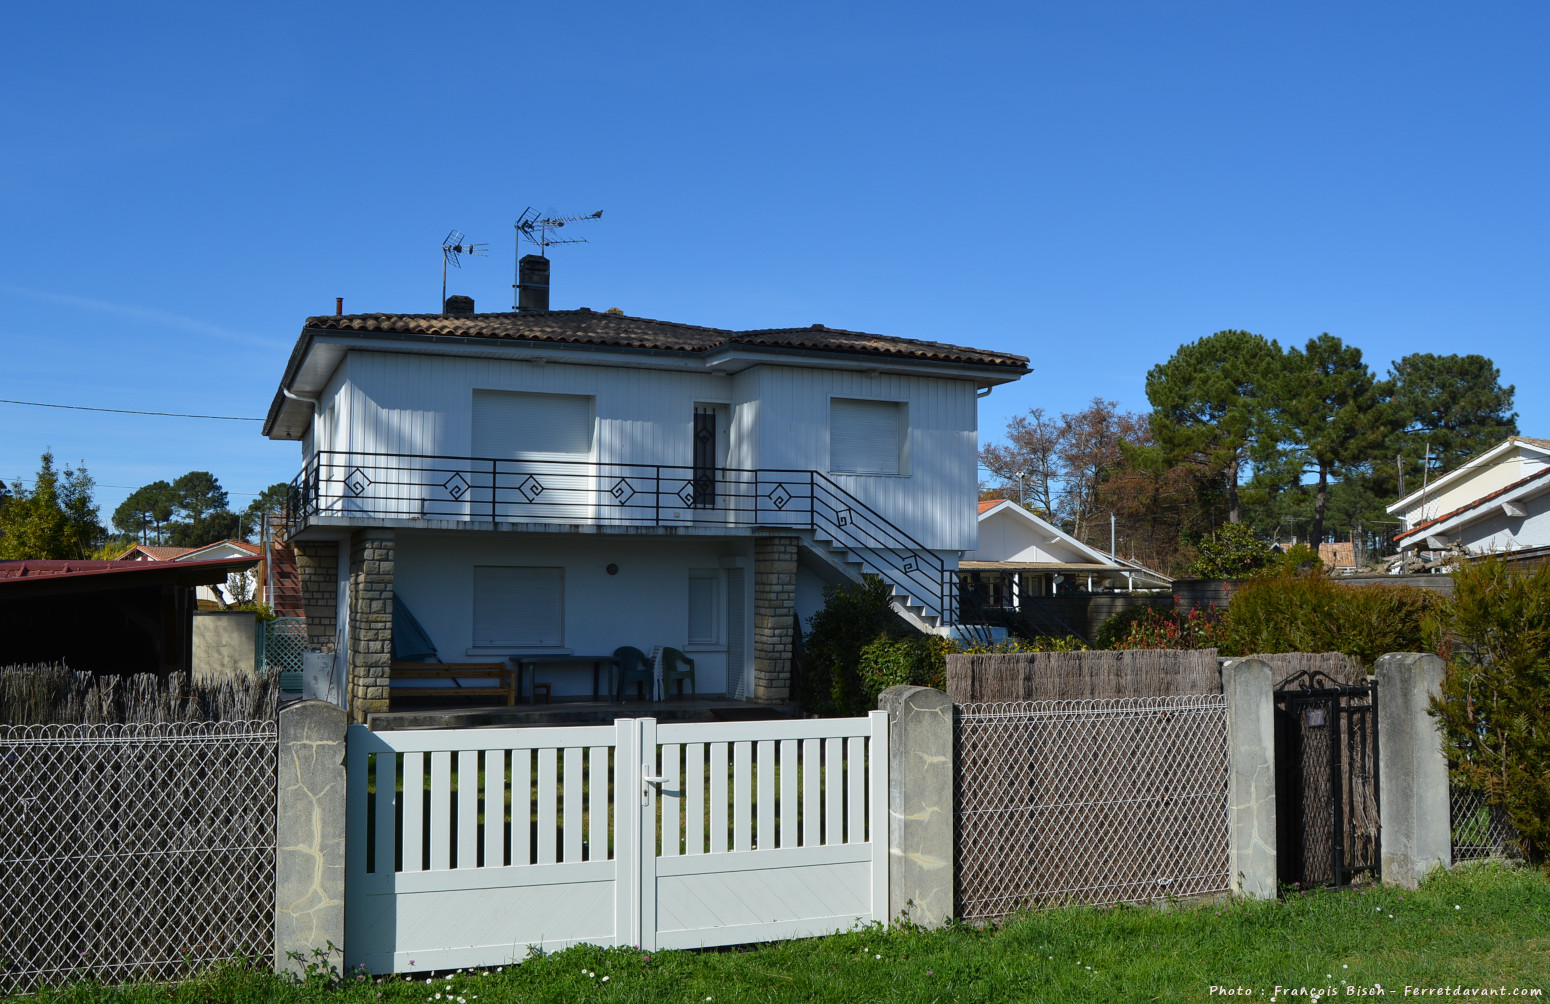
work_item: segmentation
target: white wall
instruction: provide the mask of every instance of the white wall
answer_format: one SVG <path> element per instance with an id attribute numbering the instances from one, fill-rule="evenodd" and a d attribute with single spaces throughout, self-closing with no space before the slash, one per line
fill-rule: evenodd
<path id="1" fill-rule="evenodd" d="M 473 650 L 473 570 L 476 565 L 564 567 L 564 648 L 575 654 L 611 654 L 616 647 L 631 645 L 649 654 L 655 644 L 680 648 L 696 660 L 696 682 L 701 693 L 727 693 L 725 594 L 724 574 L 718 612 L 720 644 L 703 648 L 687 645 L 689 570 L 716 569 L 740 558 L 746 568 L 744 652 L 752 654 L 752 543 L 745 539 L 608 537 L 586 538 L 484 533 L 419 534 L 400 532 L 397 537 L 395 590 L 429 634 L 443 661 L 495 660 L 518 649 Z M 538 679 L 555 683 L 555 696 L 590 696 L 590 668 L 540 667 Z M 619 567 L 616 576 L 606 573 L 611 562 Z"/>
<path id="2" fill-rule="evenodd" d="M 931 549 L 959 550 L 973 547 L 977 536 L 977 447 L 975 387 L 970 381 L 762 365 L 731 377 L 716 374 L 370 352 L 350 353 L 331 381 L 317 441 L 338 450 L 453 456 L 470 456 L 473 390 L 489 389 L 595 396 L 597 422 L 592 459 L 606 463 L 692 465 L 692 413 L 696 402 L 729 404 L 733 412 L 729 467 L 829 471 L 829 401 L 831 397 L 900 401 L 908 406 L 908 472 L 900 475 L 830 474 L 833 481 Z"/>
<path id="3" fill-rule="evenodd" d="M 1550 546 L 1550 492 L 1530 499 L 1517 501 L 1527 510 L 1527 517 L 1509 517 L 1496 505 L 1494 515 L 1463 527 L 1459 531 L 1459 542 L 1472 554 L 1499 552 L 1546 546 Z"/>

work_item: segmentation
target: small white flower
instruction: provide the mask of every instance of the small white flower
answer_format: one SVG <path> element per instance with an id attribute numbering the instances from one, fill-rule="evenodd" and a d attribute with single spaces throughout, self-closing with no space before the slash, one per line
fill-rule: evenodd
<path id="1" fill-rule="evenodd" d="M 874 958 L 879 960 L 883 957 L 879 954 L 875 954 Z"/>
<path id="2" fill-rule="evenodd" d="M 1343 964 L 1342 967 L 1343 969 L 1347 969 L 1349 968 L 1348 964 Z"/>
<path id="3" fill-rule="evenodd" d="M 1455 908 L 1456 911 L 1461 909 L 1460 905 L 1456 904 L 1454 908 Z"/>
<path id="4" fill-rule="evenodd" d="M 1394 919 L 1394 915 L 1392 914 L 1390 914 L 1388 915 L 1389 919 Z"/>
<path id="5" fill-rule="evenodd" d="M 610 978 L 609 976 L 604 976 L 602 980 L 602 982 L 608 982 Z"/>

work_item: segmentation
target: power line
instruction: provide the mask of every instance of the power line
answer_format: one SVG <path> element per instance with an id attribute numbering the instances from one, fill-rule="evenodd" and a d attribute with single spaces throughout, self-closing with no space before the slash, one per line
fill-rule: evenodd
<path id="1" fill-rule="evenodd" d="M 148 416 L 171 417 L 217 420 L 260 422 L 264 419 L 233 416 L 224 416 L 118 409 L 0 399 L 0 403 L 71 410 L 79 410 Z"/>

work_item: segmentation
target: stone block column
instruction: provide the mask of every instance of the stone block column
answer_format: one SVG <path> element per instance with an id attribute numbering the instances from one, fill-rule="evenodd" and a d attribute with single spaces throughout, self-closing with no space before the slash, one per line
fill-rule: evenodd
<path id="1" fill-rule="evenodd" d="M 337 636 L 338 544 L 333 541 L 296 541 L 293 545 L 299 579 L 309 647 L 322 651 L 335 651 Z"/>
<path id="2" fill-rule="evenodd" d="M 1227 702 L 1229 777 L 1229 871 L 1233 892 L 1247 897 L 1274 899 L 1277 893 L 1277 821 L 1272 673 L 1270 665 L 1258 659 L 1224 660 L 1221 669 L 1223 692 Z"/>
<path id="3" fill-rule="evenodd" d="M 786 535 L 759 535 L 754 540 L 754 685 L 753 700 L 762 703 L 783 703 L 790 699 L 791 670 L 795 605 L 798 537 Z"/>
<path id="4" fill-rule="evenodd" d="M 953 704 L 944 692 L 922 687 L 898 686 L 886 689 L 879 697 L 879 708 L 889 715 L 889 921 L 904 917 L 924 927 L 937 927 L 955 915 L 955 764 Z"/>
<path id="5" fill-rule="evenodd" d="M 306 701 L 286 706 L 279 714 L 274 968 L 278 972 L 304 975 L 306 964 L 320 960 L 342 969 L 345 938 L 346 713 L 328 702 Z M 314 959 L 314 949 L 327 950 L 326 960 Z"/>
<path id="6" fill-rule="evenodd" d="M 369 714 L 388 711 L 396 544 L 394 530 L 372 528 L 354 531 L 350 540 L 348 680 L 350 719 L 358 723 L 366 723 Z"/>
<path id="7" fill-rule="evenodd" d="M 1381 873 L 1383 883 L 1414 889 L 1430 870 L 1451 865 L 1450 805 L 1446 756 L 1442 749 L 1440 724 L 1427 713 L 1430 697 L 1440 692 L 1445 666 L 1435 654 L 1397 653 L 1380 656 L 1376 665 L 1378 727 Z"/>

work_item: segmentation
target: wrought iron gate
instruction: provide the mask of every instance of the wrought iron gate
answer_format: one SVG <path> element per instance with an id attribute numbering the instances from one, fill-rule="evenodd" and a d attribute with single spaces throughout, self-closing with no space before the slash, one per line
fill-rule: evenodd
<path id="1" fill-rule="evenodd" d="M 1278 879 L 1283 883 L 1307 886 L 1349 885 L 1360 877 L 1373 882 L 1380 877 L 1377 694 L 1375 679 L 1359 685 L 1344 685 L 1318 671 L 1302 671 L 1280 682 L 1275 689 L 1275 742 L 1277 800 Z"/>

